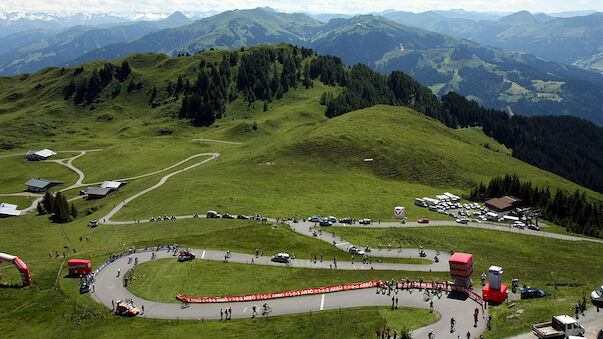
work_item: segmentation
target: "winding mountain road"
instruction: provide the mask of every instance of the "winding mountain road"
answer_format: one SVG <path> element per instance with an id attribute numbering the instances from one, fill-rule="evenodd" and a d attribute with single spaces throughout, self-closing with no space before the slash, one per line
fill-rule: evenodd
<path id="1" fill-rule="evenodd" d="M 264 301 L 199 304 L 191 304 L 185 308 L 179 303 L 161 303 L 139 298 L 126 289 L 117 275 L 118 267 L 123 273 L 133 267 L 134 259 L 130 265 L 125 255 L 108 265 L 96 275 L 96 290 L 92 295 L 99 302 L 111 309 L 113 300 L 128 298 L 133 300 L 138 305 L 144 305 L 145 312 L 142 316 L 150 318 L 173 319 L 220 319 L 220 309 L 232 307 L 232 318 L 250 318 L 254 305 L 260 308 Z M 416 290 L 409 290 L 394 292 L 390 295 L 377 293 L 375 288 L 275 299 L 266 301 L 272 309 L 271 316 L 344 308 L 366 306 L 392 306 L 392 297 L 399 296 L 399 306 L 429 309 L 429 304 L 425 301 L 423 292 Z M 453 316 L 457 322 L 455 333 L 464 337 L 468 330 L 473 337 L 478 337 L 486 328 L 480 305 L 470 299 L 466 299 L 456 294 L 444 294 L 440 298 L 434 297 L 434 309 L 442 316 L 436 323 L 413 331 L 413 337 L 425 338 L 431 329 L 438 335 L 450 334 L 450 320 Z M 250 264 L 253 258 L 254 264 L 286 267 L 284 264 L 271 262 L 269 257 L 257 257 L 241 253 L 232 253 L 229 262 L 245 263 Z M 179 264 L 173 254 L 166 251 L 158 251 L 156 259 L 151 259 L 151 252 L 134 253 L 130 256 L 138 258 L 139 264 L 153 260 L 173 260 L 175 265 Z M 224 261 L 225 252 L 199 249 L 193 249 L 197 256 L 206 260 Z M 290 266 L 319 269 L 328 269 L 328 263 L 313 263 L 309 260 L 294 259 Z M 369 265 L 347 262 L 338 262 L 337 269 L 356 270 L 364 270 L 371 269 Z M 407 270 L 406 264 L 383 263 L 374 269 L 395 270 Z M 480 308 L 479 322 L 477 327 L 473 326 L 473 312 L 476 307 Z M 412 265 L 426 267 L 429 265 Z"/>

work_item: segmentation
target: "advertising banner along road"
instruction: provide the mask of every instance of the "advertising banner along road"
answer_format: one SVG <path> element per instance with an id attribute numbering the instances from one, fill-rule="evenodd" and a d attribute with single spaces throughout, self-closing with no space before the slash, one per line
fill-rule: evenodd
<path id="1" fill-rule="evenodd" d="M 377 280 L 365 282 L 345 284 L 319 288 L 313 288 L 297 290 L 275 293 L 255 294 L 239 296 L 215 297 L 190 297 L 177 294 L 176 298 L 181 301 L 188 303 L 215 303 L 238 302 L 275 299 L 276 298 L 281 298 L 299 296 L 318 294 L 368 288 L 375 287 L 381 281 Z"/>

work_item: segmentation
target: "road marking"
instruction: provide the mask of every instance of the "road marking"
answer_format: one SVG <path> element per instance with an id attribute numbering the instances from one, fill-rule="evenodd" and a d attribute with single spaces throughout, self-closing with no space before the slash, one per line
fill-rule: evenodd
<path id="1" fill-rule="evenodd" d="M 337 244 L 339 246 L 349 244 L 349 242 L 345 241 L 347 242 L 344 242 Z"/>
<path id="2" fill-rule="evenodd" d="M 248 308 L 249 307 L 245 307 L 243 311 L 243 313 L 247 313 L 246 312 Z"/>
<path id="3" fill-rule="evenodd" d="M 322 294 L 320 308 L 320 310 L 323 310 L 324 306 L 325 294 Z"/>
<path id="4" fill-rule="evenodd" d="M 203 251 L 201 259 L 204 259 L 206 251 Z"/>

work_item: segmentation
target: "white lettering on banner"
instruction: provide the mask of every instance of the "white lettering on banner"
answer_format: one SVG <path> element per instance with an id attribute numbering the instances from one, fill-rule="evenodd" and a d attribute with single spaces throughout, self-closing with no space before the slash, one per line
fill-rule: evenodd
<path id="1" fill-rule="evenodd" d="M 360 289 L 372 287 L 376 286 L 379 281 L 368 281 L 370 282 L 357 283 L 340 285 L 318 288 L 306 289 L 265 294 L 259 294 L 240 296 L 234 296 L 218 298 L 204 297 L 188 297 L 178 294 L 177 295 L 177 299 L 191 303 L 220 303 L 229 302 L 246 301 L 261 300 L 297 296 L 317 294 L 335 292 L 345 290 Z"/>

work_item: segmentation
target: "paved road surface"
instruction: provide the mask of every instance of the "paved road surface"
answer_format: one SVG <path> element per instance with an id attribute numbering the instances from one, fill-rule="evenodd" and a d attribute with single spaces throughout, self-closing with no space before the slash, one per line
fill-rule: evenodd
<path id="1" fill-rule="evenodd" d="M 128 260 L 126 255 L 105 267 L 96 277 L 96 290 L 92 297 L 111 309 L 111 300 L 127 298 L 133 299 L 137 305 L 144 305 L 145 309 L 144 317 L 168 319 L 219 319 L 219 312 L 221 308 L 233 307 L 233 318 L 251 318 L 252 308 L 255 304 L 259 310 L 265 301 L 206 304 L 190 304 L 189 308 L 184 308 L 178 303 L 162 303 L 145 300 L 134 295 L 122 286 L 121 277 L 117 277 L 117 267 L 124 273 L 134 264 L 127 264 Z M 272 310 L 270 316 L 352 307 L 381 305 L 391 307 L 393 292 L 391 296 L 376 293 L 375 287 L 366 289 L 278 299 L 266 301 Z M 469 299 L 459 300 L 445 294 L 440 298 L 434 298 L 434 308 L 441 316 L 440 320 L 433 324 L 414 331 L 412 336 L 424 339 L 432 328 L 439 338 L 450 334 L 450 320 L 453 316 L 457 322 L 457 333 L 464 337 L 467 331 L 471 332 L 473 338 L 478 337 L 485 329 L 485 321 L 480 310 L 479 327 L 473 327 L 473 310 L 480 305 Z M 425 301 L 423 292 L 412 290 L 398 292 L 399 306 L 422 308 L 429 308 L 429 304 Z M 195 249 L 196 257 L 211 260 L 224 260 L 225 252 Z M 229 262 L 251 262 L 252 255 L 233 252 Z M 292 266 L 302 267 L 323 268 L 327 267 L 294 258 Z M 166 251 L 159 251 L 156 259 L 173 260 L 175 265 L 179 264 L 174 256 Z M 281 266 L 285 265 L 271 262 L 268 257 L 254 258 L 255 264 Z M 138 257 L 140 264 L 151 260 L 151 252 L 133 254 L 132 257 Z M 367 267 L 353 266 L 350 262 L 340 262 L 337 269 L 370 269 Z M 404 266 L 400 264 L 386 264 L 392 268 Z"/>
<path id="2" fill-rule="evenodd" d="M 205 139 L 202 138 L 198 139 L 193 139 L 193 141 L 210 142 L 220 143 L 229 144 L 240 145 L 243 143 L 237 142 L 225 141 L 210 139 Z"/>

